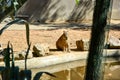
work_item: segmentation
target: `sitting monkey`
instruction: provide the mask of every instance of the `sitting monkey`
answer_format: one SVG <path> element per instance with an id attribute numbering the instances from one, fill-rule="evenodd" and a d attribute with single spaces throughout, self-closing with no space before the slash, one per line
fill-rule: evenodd
<path id="1" fill-rule="evenodd" d="M 56 46 L 58 50 L 61 50 L 65 52 L 70 52 L 70 50 L 68 40 L 68 36 L 67 31 L 63 31 L 63 33 L 60 37 L 56 42 Z"/>

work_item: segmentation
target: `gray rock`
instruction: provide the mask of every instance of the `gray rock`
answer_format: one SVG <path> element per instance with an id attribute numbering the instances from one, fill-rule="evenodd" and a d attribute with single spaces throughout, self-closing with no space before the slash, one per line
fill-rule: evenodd
<path id="1" fill-rule="evenodd" d="M 25 59 L 26 51 L 27 50 L 23 50 L 19 52 L 14 52 L 14 59 L 17 60 L 21 60 Z M 33 56 L 32 51 L 29 51 L 27 58 L 28 59 L 32 58 Z M 12 59 L 12 54 L 10 55 L 11 57 L 10 58 Z"/>
<path id="2" fill-rule="evenodd" d="M 14 58 L 15 60 L 19 60 L 20 58 L 19 59 L 19 54 L 18 53 L 14 53 Z M 12 59 L 12 55 L 11 53 L 11 57 Z"/>
<path id="3" fill-rule="evenodd" d="M 25 59 L 26 51 L 27 50 L 23 50 L 20 52 L 19 52 L 18 56 L 19 54 L 19 59 Z M 32 50 L 31 52 L 30 49 L 27 57 L 28 59 L 33 58 Z"/>
<path id="4" fill-rule="evenodd" d="M 109 43 L 109 48 L 116 49 L 120 49 L 120 40 L 117 38 L 113 36 L 110 36 L 109 41 L 108 45 Z"/>
<path id="5" fill-rule="evenodd" d="M 36 57 L 45 56 L 46 53 L 49 53 L 49 45 L 45 43 L 40 44 L 38 43 L 34 45 L 33 48 L 33 55 Z"/>

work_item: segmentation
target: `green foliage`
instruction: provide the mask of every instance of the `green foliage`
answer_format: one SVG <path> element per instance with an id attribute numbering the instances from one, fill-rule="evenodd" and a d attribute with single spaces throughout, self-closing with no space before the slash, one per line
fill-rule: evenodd
<path id="1" fill-rule="evenodd" d="M 25 22 L 26 32 L 26 38 L 28 47 L 30 47 L 30 43 L 29 36 L 30 31 L 29 28 L 29 24 L 26 20 Z"/>
<path id="2" fill-rule="evenodd" d="M 79 4 L 80 0 L 75 0 L 77 5 Z"/>
<path id="3" fill-rule="evenodd" d="M 27 49 L 26 55 L 25 55 L 25 70 L 27 70 L 27 57 L 30 49 L 31 43 L 30 44 L 28 43 L 28 49 Z M 27 31 L 26 31 L 27 32 Z M 29 41 L 28 42 L 29 42 Z"/>
<path id="4" fill-rule="evenodd" d="M 4 51 L 4 55 L 5 54 L 4 58 L 5 66 L 6 68 L 10 68 L 10 54 L 11 52 L 9 42 L 8 43 L 7 47 Z"/>
<path id="5" fill-rule="evenodd" d="M 13 19 L 14 17 L 13 16 L 15 16 L 15 14 L 17 11 L 27 0 L 0 0 L 0 22 L 3 22 L 1 21 L 7 17 L 7 16 L 11 16 Z"/>
<path id="6" fill-rule="evenodd" d="M 2 35 L 3 31 L 9 27 L 13 24 L 19 22 L 20 20 L 21 19 L 18 19 L 14 20 L 6 24 L 0 31 L 0 35 Z"/>
<path id="7" fill-rule="evenodd" d="M 7 48 L 4 49 L 4 60 L 5 66 L 3 70 L 2 71 L 2 80 L 12 80 L 11 77 L 12 79 L 15 74 L 14 71 L 15 73 L 15 68 L 14 61 L 13 48 L 11 43 L 10 45 L 10 40 L 7 45 Z M 12 65 L 11 63 L 12 67 L 11 68 L 10 64 L 10 54 L 12 54 Z"/>

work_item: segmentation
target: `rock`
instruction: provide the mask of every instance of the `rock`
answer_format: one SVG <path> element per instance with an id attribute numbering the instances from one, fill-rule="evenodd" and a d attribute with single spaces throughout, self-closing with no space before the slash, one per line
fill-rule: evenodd
<path id="1" fill-rule="evenodd" d="M 19 52 L 19 59 L 25 59 L 26 51 L 27 50 L 22 50 L 24 51 Z M 29 50 L 29 52 L 27 58 L 28 59 L 32 58 L 33 56 L 32 51 Z"/>
<path id="2" fill-rule="evenodd" d="M 20 58 L 19 59 L 19 54 L 18 53 L 14 53 L 14 58 L 15 60 L 19 60 Z M 11 60 L 12 58 L 12 53 L 11 55 Z"/>
<path id="3" fill-rule="evenodd" d="M 108 44 L 109 42 L 109 48 L 116 49 L 120 49 L 120 40 L 117 38 L 113 36 L 110 36 L 109 40 Z"/>
<path id="4" fill-rule="evenodd" d="M 46 53 L 49 53 L 49 45 L 45 43 L 41 44 L 38 43 L 34 45 L 33 48 L 33 56 L 37 57 L 44 56 L 45 56 Z"/>
<path id="5" fill-rule="evenodd" d="M 14 59 L 17 60 L 21 60 L 25 59 L 26 51 L 27 50 L 23 50 L 19 52 L 14 52 Z M 28 59 L 33 58 L 33 56 L 32 51 L 29 51 L 27 58 Z M 11 55 L 11 60 L 12 58 L 12 53 Z"/>
<path id="6" fill-rule="evenodd" d="M 19 52 L 13 52 L 14 54 L 14 59 L 17 60 L 21 60 L 25 59 L 26 51 L 27 50 L 23 50 Z M 6 51 L 6 48 L 4 49 L 3 50 L 1 53 L 0 57 L 0 61 L 3 61 Z M 29 51 L 27 58 L 29 59 L 33 57 L 32 51 Z M 10 58 L 12 61 L 12 54 L 10 54 Z"/>
<path id="7" fill-rule="evenodd" d="M 14 54 L 14 59 L 17 60 L 25 59 L 26 51 L 27 50 L 23 50 L 19 52 L 13 52 Z M 1 44 L 0 46 L 0 61 L 3 61 L 4 57 L 7 52 L 7 48 L 3 48 L 5 49 L 1 48 Z M 27 59 L 28 58 L 32 58 L 33 56 L 32 51 L 29 51 Z M 12 54 L 10 53 L 10 59 L 12 59 Z M 10 47 L 10 52 L 11 52 L 12 49 Z"/>
<path id="8" fill-rule="evenodd" d="M 82 40 L 77 40 L 76 42 L 77 50 L 84 51 L 89 50 L 89 43 L 91 43 L 87 40 L 86 40 L 80 39 Z"/>

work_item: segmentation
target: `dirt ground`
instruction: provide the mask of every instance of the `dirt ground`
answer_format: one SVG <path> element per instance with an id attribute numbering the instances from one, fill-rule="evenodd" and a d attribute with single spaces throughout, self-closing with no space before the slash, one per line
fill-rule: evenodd
<path id="1" fill-rule="evenodd" d="M 50 47 L 50 49 L 56 49 L 56 48 L 55 44 L 57 40 L 62 34 L 64 30 L 68 30 L 69 40 L 69 41 L 71 44 L 71 46 L 69 47 L 73 48 L 71 49 L 76 48 L 76 41 L 81 39 L 85 39 L 89 40 L 91 36 L 91 29 L 90 25 L 82 24 L 71 24 L 66 26 L 66 24 L 51 24 L 53 25 L 49 24 L 43 24 L 41 25 L 30 25 L 30 42 L 32 43 L 31 47 L 31 51 L 32 49 L 34 44 L 39 43 L 48 43 Z M 26 34 L 25 27 L 22 27 L 25 25 L 18 24 L 14 24 L 16 25 L 12 25 L 9 29 L 5 30 L 1 36 L 0 37 L 0 45 L 1 43 L 3 47 L 6 47 L 9 40 L 13 45 L 13 47 L 14 51 L 18 51 L 25 50 L 27 47 L 26 38 Z M 108 35 L 111 36 L 115 36 L 116 38 L 120 38 L 120 21 L 119 21 L 116 23 L 111 25 L 111 28 Z M 0 30 L 4 25 L 6 24 L 0 24 Z M 116 75 L 115 72 L 114 74 Z M 45 78 L 46 80 L 46 75 Z"/>
<path id="2" fill-rule="evenodd" d="M 31 29 L 30 30 L 30 42 L 32 43 L 31 50 L 32 50 L 33 45 L 37 43 L 48 43 L 51 49 L 55 49 L 56 48 L 55 44 L 57 40 L 62 34 L 64 30 L 68 30 L 69 40 L 69 41 L 71 44 L 71 48 L 76 48 L 76 40 L 85 39 L 89 40 L 90 38 L 91 31 L 91 27 L 87 25 L 88 26 L 84 26 L 84 24 L 72 24 L 65 26 L 67 25 L 61 24 L 56 24 L 58 25 L 54 24 L 55 25 L 48 24 L 44 24 L 44 26 L 42 25 L 30 25 Z M 26 50 L 25 49 L 27 48 L 26 37 L 26 32 L 24 28 L 23 30 L 21 26 L 25 26 L 23 25 L 17 24 L 13 26 L 16 26 L 12 28 L 4 31 L 2 35 L 0 37 L 0 42 L 4 48 L 5 47 L 6 47 L 9 40 L 13 45 L 14 51 Z M 113 27 L 111 28 L 108 35 L 111 35 L 117 37 L 115 38 L 120 38 L 120 26 L 117 25 L 120 21 L 118 21 L 117 24 L 111 26 Z M 0 24 L 0 26 L 6 25 L 4 24 Z M 51 27 L 52 25 L 52 29 Z M 20 30 L 19 28 L 20 26 Z M 49 25 L 51 26 L 48 26 Z"/>

